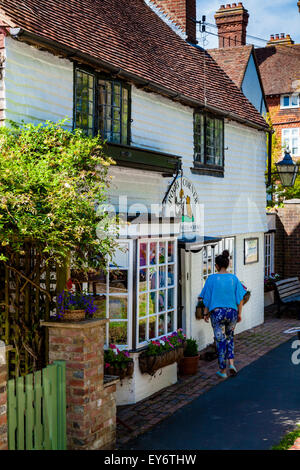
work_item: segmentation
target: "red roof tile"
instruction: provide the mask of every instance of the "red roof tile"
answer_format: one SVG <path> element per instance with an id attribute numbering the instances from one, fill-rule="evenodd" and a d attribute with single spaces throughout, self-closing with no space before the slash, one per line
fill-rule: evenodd
<path id="1" fill-rule="evenodd" d="M 268 46 L 264 48 L 255 49 L 255 52 L 266 95 L 274 95 L 293 92 L 296 91 L 293 85 L 294 81 L 299 81 L 300 77 L 300 44 L 294 44 L 292 45 L 278 45 Z"/>
<path id="2" fill-rule="evenodd" d="M 209 53 L 213 58 L 239 88 L 241 88 L 245 73 L 253 47 L 254 46 L 248 45 L 250 46 L 239 46 L 227 48 L 212 49 L 208 50 Z"/>
<path id="3" fill-rule="evenodd" d="M 45 39 L 49 39 L 60 45 L 70 47 L 79 53 L 104 61 L 125 71 L 182 95 L 184 99 L 196 101 L 200 104 L 206 101 L 208 105 L 226 113 L 232 113 L 240 119 L 249 121 L 255 125 L 267 126 L 263 118 L 215 62 L 208 53 L 197 47 L 189 45 L 174 32 L 141 0 L 0 0 L 0 9 L 18 26 Z"/>

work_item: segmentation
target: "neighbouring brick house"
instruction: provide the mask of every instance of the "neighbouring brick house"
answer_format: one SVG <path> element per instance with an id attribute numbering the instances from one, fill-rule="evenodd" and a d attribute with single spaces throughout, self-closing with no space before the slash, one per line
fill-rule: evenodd
<path id="1" fill-rule="evenodd" d="M 278 139 L 278 147 L 274 152 L 275 160 L 281 159 L 282 153 L 282 148 L 289 147 L 292 157 L 296 160 L 300 158 L 300 50 L 300 44 L 294 44 L 289 34 L 272 35 L 266 47 L 257 49 L 255 51 L 264 87 L 271 119 Z"/>

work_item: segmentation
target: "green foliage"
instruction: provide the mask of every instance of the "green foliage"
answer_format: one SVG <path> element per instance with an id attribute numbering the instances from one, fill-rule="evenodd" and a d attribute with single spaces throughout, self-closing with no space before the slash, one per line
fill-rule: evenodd
<path id="1" fill-rule="evenodd" d="M 272 202 L 268 200 L 268 207 L 274 207 L 275 205 L 280 207 L 283 205 L 283 201 L 296 198 L 300 198 L 300 169 L 298 172 L 294 186 L 290 188 L 284 188 L 280 183 L 280 179 L 278 175 L 277 170 L 275 163 L 279 161 L 283 158 L 283 149 L 281 145 L 281 140 L 275 131 L 272 136 L 272 153 L 271 184 L 266 193 L 272 196 Z M 267 116 L 267 121 L 271 128 L 274 130 L 269 113 Z M 268 141 L 267 146 L 268 148 Z"/>
<path id="2" fill-rule="evenodd" d="M 287 450 L 295 443 L 296 439 L 300 438 L 300 428 L 299 426 L 296 430 L 287 434 L 283 437 L 278 445 L 274 446 L 273 446 L 271 450 Z"/>
<path id="3" fill-rule="evenodd" d="M 187 357 L 193 357 L 198 356 L 198 346 L 196 340 L 189 338 L 186 341 L 186 347 L 184 352 L 184 356 Z"/>
<path id="4" fill-rule="evenodd" d="M 102 142 L 99 136 L 92 138 L 86 136 L 82 130 L 77 129 L 71 132 L 63 128 L 65 121 L 56 123 L 48 122 L 38 125 L 28 124 L 21 126 L 14 124 L 11 128 L 4 127 L 0 128 L 0 260 L 4 261 L 13 253 L 22 253 L 24 241 L 33 242 L 46 261 L 63 265 L 72 252 L 72 266 L 77 269 L 102 266 L 104 256 L 111 253 L 114 248 L 112 223 L 108 214 L 96 210 L 98 205 L 105 203 L 107 189 L 109 185 L 108 170 L 113 161 L 104 155 Z M 103 228 L 101 240 L 95 235 L 99 221 Z"/>

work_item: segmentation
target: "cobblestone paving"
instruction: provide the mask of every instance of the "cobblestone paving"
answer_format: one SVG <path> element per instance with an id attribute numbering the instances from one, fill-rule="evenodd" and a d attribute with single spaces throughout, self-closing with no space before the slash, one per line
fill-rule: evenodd
<path id="1" fill-rule="evenodd" d="M 178 382 L 171 386 L 134 405 L 122 406 L 118 407 L 117 416 L 133 430 L 131 432 L 121 424 L 117 425 L 117 449 L 126 449 L 126 443 L 137 436 L 145 432 L 170 415 L 219 383 L 220 379 L 215 374 L 218 369 L 217 361 L 208 362 L 200 360 L 197 375 L 191 376 L 179 377 Z M 284 342 L 290 340 L 290 336 L 282 333 L 283 331 L 299 324 L 299 321 L 292 319 L 280 319 L 266 315 L 264 324 L 239 334 L 235 336 L 235 363 L 237 368 L 241 369 Z"/>

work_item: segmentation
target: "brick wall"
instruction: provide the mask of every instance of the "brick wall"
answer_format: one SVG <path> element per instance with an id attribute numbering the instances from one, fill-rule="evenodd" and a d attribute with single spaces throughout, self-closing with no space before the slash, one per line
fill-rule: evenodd
<path id="1" fill-rule="evenodd" d="M 275 246 L 275 272 L 279 274 L 284 278 L 294 277 L 296 276 L 300 277 L 300 200 L 297 200 L 298 202 L 287 201 L 284 208 L 280 208 L 276 210 L 276 223 Z"/>
<path id="2" fill-rule="evenodd" d="M 268 96 L 267 101 L 269 108 L 270 115 L 276 134 L 278 141 L 278 145 L 276 149 L 274 149 L 274 159 L 277 161 L 278 158 L 282 156 L 281 144 L 282 140 L 282 129 L 291 128 L 300 128 L 300 108 L 290 109 L 280 109 L 280 95 L 276 95 L 274 96 Z"/>
<path id="3" fill-rule="evenodd" d="M 0 364 L 0 450 L 7 450 L 7 393 L 7 365 Z"/>
<path id="4" fill-rule="evenodd" d="M 218 28 L 219 42 L 219 46 L 220 48 L 246 45 L 246 34 L 249 16 L 248 12 L 243 6 L 242 2 L 230 4 L 221 5 L 220 9 L 216 12 L 215 17 L 216 24 Z"/>
<path id="5" fill-rule="evenodd" d="M 5 115 L 5 99 L 4 78 L 5 55 L 5 43 L 6 31 L 4 27 L 0 26 L 0 125 L 4 125 Z"/>
<path id="6" fill-rule="evenodd" d="M 67 443 L 68 449 L 80 450 L 103 449 L 112 450 L 115 445 L 116 411 L 115 397 L 116 383 L 104 387 L 103 378 L 104 333 L 103 328 L 105 324 L 103 320 L 68 324 L 58 323 L 45 323 L 49 328 L 49 362 L 56 360 L 66 360 L 67 400 Z"/>
<path id="7" fill-rule="evenodd" d="M 172 19 L 172 21 L 186 33 L 188 37 L 188 41 L 196 44 L 196 24 L 190 18 L 196 19 L 196 0 L 152 0 L 152 2 L 158 7 L 167 15 Z"/>

